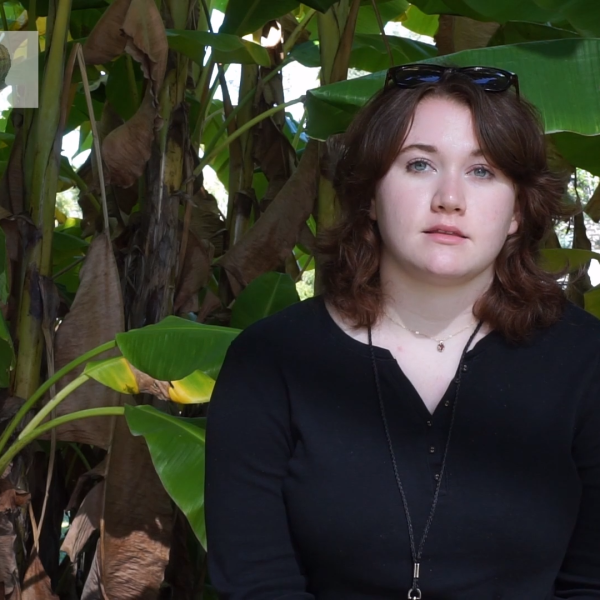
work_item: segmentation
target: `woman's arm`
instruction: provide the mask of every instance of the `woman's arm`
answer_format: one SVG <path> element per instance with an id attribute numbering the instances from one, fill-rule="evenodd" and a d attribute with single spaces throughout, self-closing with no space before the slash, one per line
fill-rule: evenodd
<path id="1" fill-rule="evenodd" d="M 293 447 L 286 387 L 267 342 L 255 333 L 247 330 L 235 340 L 229 350 L 211 399 L 207 424 L 205 509 L 208 543 L 208 561 L 211 580 L 222 600 L 312 600 L 314 596 L 306 592 L 306 584 L 293 549 L 281 488 Z"/>
<path id="2" fill-rule="evenodd" d="M 582 495 L 577 523 L 564 561 L 556 582 L 555 599 L 566 600 L 600 600 L 600 385 L 596 385 L 586 399 L 587 406 L 583 409 L 578 429 L 575 436 L 573 447 L 573 457 L 577 465 L 582 485 Z M 599 371 L 593 379 L 600 377 Z"/>

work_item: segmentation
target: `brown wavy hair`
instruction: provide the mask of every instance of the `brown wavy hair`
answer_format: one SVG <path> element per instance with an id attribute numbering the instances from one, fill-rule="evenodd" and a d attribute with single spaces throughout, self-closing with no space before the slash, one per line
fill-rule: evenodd
<path id="1" fill-rule="evenodd" d="M 325 297 L 350 324 L 362 328 L 377 321 L 382 314 L 383 298 L 379 275 L 381 240 L 376 222 L 370 218 L 370 208 L 376 187 L 397 157 L 409 131 L 418 104 L 426 97 L 448 98 L 469 107 L 472 112 L 477 139 L 486 158 L 512 180 L 515 186 L 519 225 L 517 232 L 509 236 L 496 260 L 493 283 L 473 307 L 474 315 L 502 334 L 509 341 L 522 342 L 536 329 L 549 326 L 561 318 L 566 300 L 561 287 L 554 276 L 540 268 L 537 261 L 540 245 L 552 227 L 555 219 L 567 216 L 561 200 L 567 183 L 565 177 L 551 171 L 548 165 L 545 138 L 538 114 L 532 105 L 512 92 L 486 92 L 460 73 L 447 71 L 440 82 L 422 85 L 413 89 L 387 88 L 378 93 L 359 112 L 341 139 L 338 158 L 333 168 L 333 183 L 341 211 L 337 223 L 319 237 L 318 246 L 321 262 L 321 285 Z"/>

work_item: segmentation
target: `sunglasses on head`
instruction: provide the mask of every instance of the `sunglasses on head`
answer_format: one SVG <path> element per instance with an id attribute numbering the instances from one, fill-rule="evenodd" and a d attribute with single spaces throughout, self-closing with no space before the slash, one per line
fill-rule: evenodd
<path id="1" fill-rule="evenodd" d="M 460 67 L 448 67 L 432 64 L 408 64 L 390 68 L 387 73 L 385 87 L 394 85 L 401 88 L 414 88 L 424 84 L 436 83 L 440 81 L 445 73 L 450 72 L 459 73 L 467 77 L 475 84 L 479 86 L 486 92 L 504 92 L 513 84 L 518 98 L 519 88 L 518 78 L 516 74 L 498 68 L 478 66 Z"/>

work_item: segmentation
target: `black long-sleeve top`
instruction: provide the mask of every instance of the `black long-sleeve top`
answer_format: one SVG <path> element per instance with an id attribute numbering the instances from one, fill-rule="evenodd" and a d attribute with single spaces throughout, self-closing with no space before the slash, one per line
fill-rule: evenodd
<path id="1" fill-rule="evenodd" d="M 368 346 L 346 335 L 331 318 L 321 297 L 297 304 L 244 330 L 230 347 L 209 407 L 205 493 L 210 578 L 223 600 L 396 600 L 406 598 L 411 583 L 412 563 L 407 526 L 383 428 Z M 526 344 L 511 347 L 496 331 L 483 338 L 467 353 L 450 447 L 437 510 L 423 552 L 420 583 L 424 600 L 600 600 L 600 321 L 569 304 L 562 321 L 538 333 Z M 392 440 L 418 543 L 426 522 L 440 466 L 454 398 L 453 382 L 432 416 L 388 350 L 375 347 L 375 351 Z"/>

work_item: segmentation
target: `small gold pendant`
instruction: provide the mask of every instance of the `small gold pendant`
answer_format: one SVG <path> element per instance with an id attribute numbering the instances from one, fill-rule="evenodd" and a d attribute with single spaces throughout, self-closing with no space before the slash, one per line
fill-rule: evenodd
<path id="1" fill-rule="evenodd" d="M 440 352 L 443 352 L 445 348 L 445 347 L 444 343 L 440 341 L 437 346 L 437 350 Z"/>

